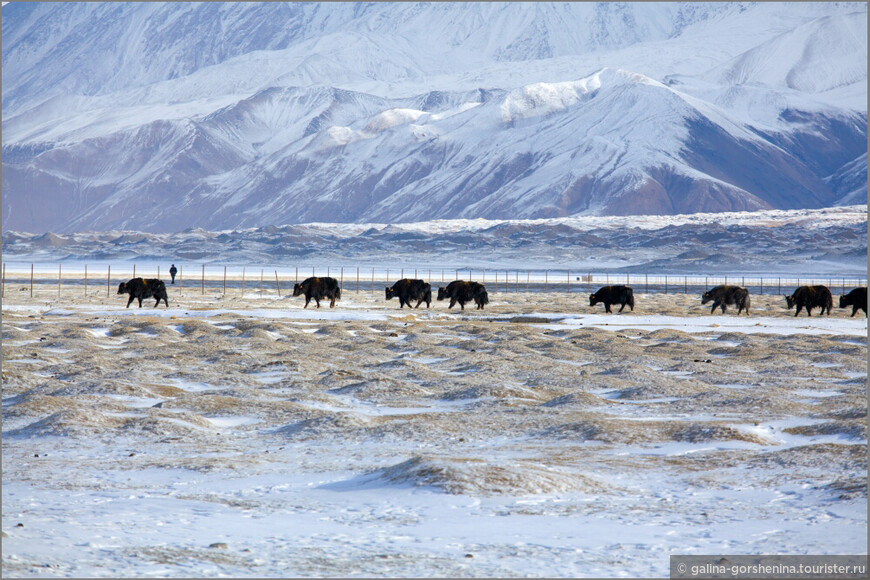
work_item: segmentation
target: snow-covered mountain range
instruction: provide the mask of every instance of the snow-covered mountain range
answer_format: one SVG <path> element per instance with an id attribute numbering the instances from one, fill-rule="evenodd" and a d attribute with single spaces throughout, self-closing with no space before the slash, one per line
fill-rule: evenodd
<path id="1" fill-rule="evenodd" d="M 13 3 L 2 6 L 3 230 L 66 232 L 121 229 L 168 233 L 194 227 L 216 230 L 311 222 L 407 222 L 451 218 L 515 219 L 592 215 L 679 214 L 771 209 L 818 208 L 867 202 L 867 3 L 327 3 Z"/>

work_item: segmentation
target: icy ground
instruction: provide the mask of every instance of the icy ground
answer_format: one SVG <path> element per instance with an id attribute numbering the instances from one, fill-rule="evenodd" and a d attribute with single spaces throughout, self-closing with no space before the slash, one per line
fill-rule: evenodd
<path id="1" fill-rule="evenodd" d="M 714 315 L 693 295 L 638 295 L 635 311 L 609 315 L 566 293 L 494 293 L 485 312 L 447 310 L 444 301 L 411 312 L 375 293 L 346 291 L 335 309 L 303 310 L 299 298 L 261 299 L 257 293 L 227 296 L 170 289 L 172 308 L 124 308 L 125 299 L 96 288 L 74 299 L 7 291 L 3 304 L 2 570 L 4 577 L 219 576 L 587 577 L 667 577 L 669 555 L 721 553 L 820 554 L 867 553 L 867 321 L 836 308 L 830 317 L 793 317 L 780 296 L 754 296 L 752 316 Z"/>

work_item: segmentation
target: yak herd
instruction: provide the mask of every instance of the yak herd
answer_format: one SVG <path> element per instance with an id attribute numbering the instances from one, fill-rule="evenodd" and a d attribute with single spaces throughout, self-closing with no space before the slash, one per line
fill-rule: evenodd
<path id="1" fill-rule="evenodd" d="M 437 301 L 449 300 L 448 310 L 458 303 L 463 311 L 466 303 L 474 302 L 476 309 L 482 310 L 489 301 L 487 292 L 483 284 L 473 281 L 456 280 L 437 290 Z M 795 317 L 804 309 L 809 317 L 813 308 L 819 308 L 820 314 L 830 314 L 833 303 L 832 293 L 825 285 L 799 286 L 793 294 L 784 296 L 789 309 L 795 308 Z M 430 284 L 422 280 L 404 278 L 385 288 L 385 300 L 397 297 L 401 308 L 405 306 L 417 308 L 424 302 L 430 307 L 432 300 L 432 290 Z M 313 298 L 318 309 L 322 300 L 329 300 L 331 309 L 341 297 L 341 288 L 337 280 L 331 277 L 311 277 L 294 285 L 293 296 L 305 295 L 305 309 Z M 745 311 L 749 316 L 750 308 L 750 295 L 746 288 L 730 285 L 721 285 L 704 292 L 701 298 L 701 304 L 712 302 L 711 315 L 719 307 L 724 315 L 728 306 L 736 306 L 738 315 Z M 158 279 L 134 278 L 125 283 L 119 283 L 118 294 L 129 294 L 128 308 L 135 298 L 141 309 L 143 299 L 156 298 L 155 308 L 162 300 L 168 308 L 168 298 L 164 282 Z M 627 306 L 633 311 L 635 304 L 632 287 L 622 285 L 607 285 L 590 295 L 590 307 L 603 302 L 606 313 L 612 313 L 611 305 L 620 304 L 619 313 Z M 860 308 L 867 315 L 867 287 L 858 287 L 839 298 L 839 308 L 852 307 L 852 318 Z"/>

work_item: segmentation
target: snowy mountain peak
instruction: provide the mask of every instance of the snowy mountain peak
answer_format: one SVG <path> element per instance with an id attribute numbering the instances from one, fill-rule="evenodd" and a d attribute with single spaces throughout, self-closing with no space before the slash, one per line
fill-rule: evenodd
<path id="1" fill-rule="evenodd" d="M 376 3 L 12 4 L 3 8 L 3 228 L 34 231 L 121 228 L 168 231 L 199 227 L 222 229 L 315 221 L 411 221 L 444 218 L 534 218 L 602 214 L 659 214 L 823 207 L 854 200 L 866 182 L 866 6 L 862 3 Z"/>

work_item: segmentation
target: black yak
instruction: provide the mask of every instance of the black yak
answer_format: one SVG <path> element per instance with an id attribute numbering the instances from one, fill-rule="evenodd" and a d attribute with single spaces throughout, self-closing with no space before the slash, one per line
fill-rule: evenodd
<path id="1" fill-rule="evenodd" d="M 713 304 L 710 312 L 712 315 L 718 306 L 723 314 L 726 312 L 726 306 L 733 305 L 738 307 L 738 316 L 744 309 L 749 316 L 750 300 L 748 289 L 737 286 L 719 285 L 709 290 L 702 295 L 702 305 L 707 303 L 713 300 Z"/>
<path id="2" fill-rule="evenodd" d="M 811 310 L 816 307 L 820 307 L 820 315 L 825 314 L 826 309 L 829 316 L 833 303 L 832 294 L 826 286 L 819 285 L 813 286 L 802 286 L 797 288 L 792 296 L 785 296 L 788 308 L 790 309 L 796 306 L 796 311 L 795 316 L 798 316 L 802 308 L 806 308 L 807 315 L 811 317 Z"/>
<path id="3" fill-rule="evenodd" d="M 312 298 L 316 301 L 316 308 L 320 308 L 320 299 L 330 299 L 330 308 L 334 307 L 335 301 L 341 299 L 341 290 L 337 280 L 331 277 L 310 277 L 301 282 L 294 285 L 293 295 L 294 297 L 304 294 L 305 298 L 305 303 L 304 308 L 306 308 Z"/>
<path id="4" fill-rule="evenodd" d="M 120 283 L 117 294 L 129 294 L 129 299 L 127 305 L 127 309 L 134 299 L 138 299 L 139 307 L 141 308 L 143 299 L 152 297 L 156 299 L 155 307 L 157 307 L 162 299 L 168 308 L 168 297 L 164 281 L 157 279 L 143 279 L 138 277 L 132 279 L 125 283 Z"/>
<path id="5" fill-rule="evenodd" d="M 604 302 L 606 313 L 612 313 L 611 304 L 621 304 L 620 313 L 627 304 L 633 312 L 634 305 L 633 288 L 622 285 L 615 285 L 613 286 L 604 286 L 594 293 L 590 295 L 590 308 L 600 302 Z"/>
<path id="6" fill-rule="evenodd" d="M 867 287 L 860 287 L 852 290 L 847 294 L 839 297 L 839 308 L 847 308 L 848 306 L 852 306 L 852 312 L 851 317 L 854 317 L 859 309 L 865 311 L 865 318 L 867 315 L 867 306 L 868 302 L 867 291 Z"/>
<path id="7" fill-rule="evenodd" d="M 418 308 L 422 302 L 426 302 L 428 309 L 432 300 L 431 285 L 422 280 L 418 279 L 409 279 L 405 278 L 396 282 L 392 287 L 385 288 L 385 296 L 387 301 L 394 297 L 398 297 L 402 309 L 406 303 L 411 308 L 411 301 L 416 299 L 417 303 L 413 308 Z"/>
<path id="8" fill-rule="evenodd" d="M 489 303 L 488 294 L 484 286 L 478 282 L 458 280 L 450 283 L 445 287 L 439 288 L 437 298 L 439 301 L 450 297 L 450 303 L 448 307 L 449 309 L 458 302 L 463 310 L 466 302 L 474 301 L 477 309 L 484 309 L 484 306 Z"/>

